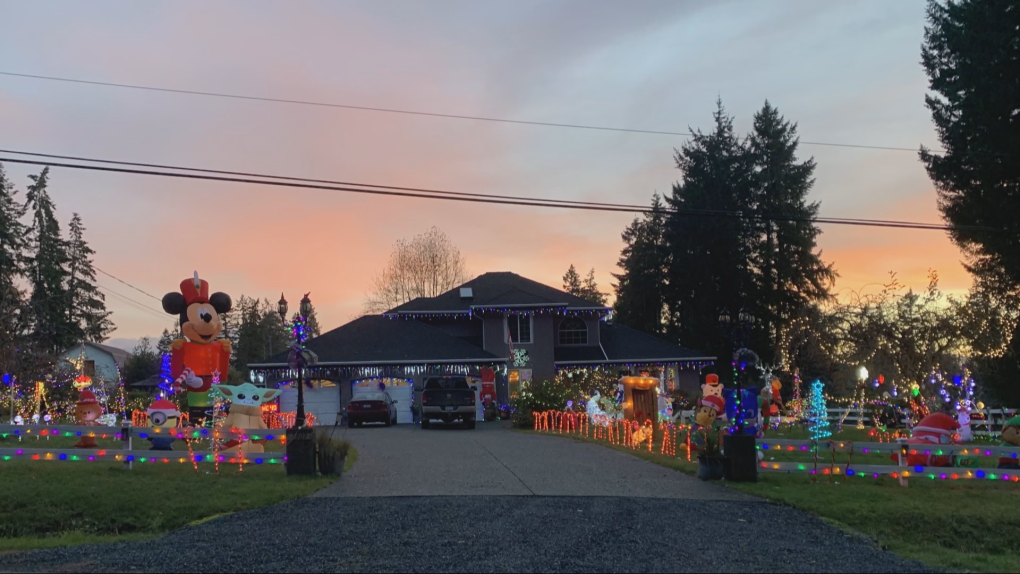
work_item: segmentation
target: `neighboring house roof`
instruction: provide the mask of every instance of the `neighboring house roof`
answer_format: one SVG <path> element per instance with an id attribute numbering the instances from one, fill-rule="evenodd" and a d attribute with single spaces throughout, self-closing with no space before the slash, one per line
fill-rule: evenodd
<path id="1" fill-rule="evenodd" d="M 664 362 L 677 359 L 688 361 L 704 360 L 709 361 L 715 358 L 680 346 L 654 336 L 633 329 L 623 325 L 601 322 L 600 327 L 600 341 L 608 362 L 635 361 Z"/>
<path id="2" fill-rule="evenodd" d="M 467 313 L 474 309 L 493 307 L 511 308 L 521 306 L 544 307 L 558 307 L 568 309 L 595 309 L 608 311 L 609 308 L 510 272 L 489 272 L 433 298 L 418 298 L 389 310 L 386 314 L 444 313 L 455 312 Z M 471 288 L 472 298 L 461 298 L 461 288 Z"/>
<path id="3" fill-rule="evenodd" d="M 499 357 L 465 341 L 421 322 L 410 320 L 393 320 L 380 315 L 367 315 L 307 341 L 306 347 L 317 354 L 319 366 L 344 365 L 451 363 L 476 362 L 482 363 L 504 361 L 506 357 Z M 287 364 L 288 352 L 282 352 L 259 363 L 248 364 L 250 368 L 282 366 Z"/>
<path id="4" fill-rule="evenodd" d="M 115 347 L 91 342 L 86 342 L 83 344 L 108 354 L 119 364 L 123 365 L 130 354 L 129 351 Z M 74 350 L 80 348 L 76 346 L 69 349 L 64 353 L 71 355 L 74 355 Z"/>

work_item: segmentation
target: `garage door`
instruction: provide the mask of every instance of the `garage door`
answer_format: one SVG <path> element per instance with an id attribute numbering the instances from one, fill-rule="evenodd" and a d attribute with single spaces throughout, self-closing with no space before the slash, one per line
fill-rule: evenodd
<path id="1" fill-rule="evenodd" d="M 316 383 L 314 388 L 304 387 L 304 399 L 305 411 L 315 416 L 317 425 L 333 425 L 337 414 L 340 410 L 340 388 L 331 383 L 327 382 L 322 384 Z M 281 391 L 280 406 L 282 412 L 295 412 L 297 403 L 297 390 L 293 388 L 286 388 Z"/>
<path id="2" fill-rule="evenodd" d="M 381 378 L 353 381 L 352 386 L 352 396 L 356 397 L 359 393 L 368 392 L 379 392 L 381 382 L 385 391 L 395 403 L 398 424 L 409 424 L 413 422 L 411 410 L 412 403 L 413 381 L 406 379 Z"/>

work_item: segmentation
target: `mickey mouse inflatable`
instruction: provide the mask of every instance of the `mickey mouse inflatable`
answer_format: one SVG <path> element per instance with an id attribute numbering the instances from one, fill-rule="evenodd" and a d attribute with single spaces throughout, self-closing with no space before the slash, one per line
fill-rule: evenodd
<path id="1" fill-rule="evenodd" d="M 214 375 L 224 382 L 228 373 L 231 348 L 229 340 L 216 338 L 224 328 L 220 315 L 229 311 L 232 305 L 231 297 L 219 291 L 210 296 L 208 282 L 200 279 L 196 270 L 193 277 L 180 282 L 180 293 L 172 292 L 165 295 L 162 300 L 163 309 L 170 314 L 179 315 L 181 332 L 185 338 L 173 341 L 171 349 L 171 375 L 175 380 L 175 386 L 179 386 L 187 392 L 190 423 L 200 425 L 208 415 L 212 402 L 210 391 Z"/>

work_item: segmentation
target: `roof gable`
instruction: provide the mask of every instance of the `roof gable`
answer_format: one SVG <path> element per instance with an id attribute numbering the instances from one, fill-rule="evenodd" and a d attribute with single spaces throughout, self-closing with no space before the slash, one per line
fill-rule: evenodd
<path id="1" fill-rule="evenodd" d="M 512 308 L 519 306 L 539 306 L 560 307 L 566 309 L 608 309 L 608 307 L 589 301 L 566 292 L 510 272 L 490 272 L 479 276 L 440 295 L 430 298 L 417 298 L 390 310 L 385 314 L 418 313 L 469 312 L 473 309 L 492 307 Z M 473 297 L 469 299 L 460 297 L 460 288 L 472 288 Z"/>

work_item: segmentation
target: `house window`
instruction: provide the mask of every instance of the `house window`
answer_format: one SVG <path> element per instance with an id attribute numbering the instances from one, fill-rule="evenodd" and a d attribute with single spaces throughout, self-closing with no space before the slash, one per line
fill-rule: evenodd
<path id="1" fill-rule="evenodd" d="M 532 343 L 532 316 L 528 314 L 508 314 L 506 318 L 509 336 L 512 343 L 519 344 L 519 343 L 528 344 Z"/>
<path id="2" fill-rule="evenodd" d="M 588 345 L 588 330 L 587 325 L 584 320 L 577 317 L 567 317 L 561 322 L 559 330 L 559 345 Z"/>
<path id="3" fill-rule="evenodd" d="M 83 363 L 83 374 L 91 378 L 95 378 L 96 375 L 95 362 L 94 360 L 84 360 Z"/>

